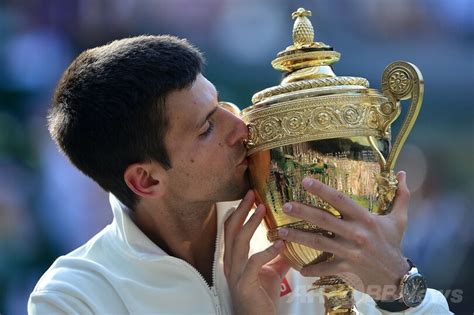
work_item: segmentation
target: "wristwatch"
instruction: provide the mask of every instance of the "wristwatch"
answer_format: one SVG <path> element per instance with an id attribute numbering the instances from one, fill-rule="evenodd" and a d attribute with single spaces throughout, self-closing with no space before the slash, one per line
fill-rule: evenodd
<path id="1" fill-rule="evenodd" d="M 425 280 L 411 260 L 406 259 L 410 266 L 410 270 L 402 278 L 400 282 L 399 289 L 399 294 L 394 301 L 376 301 L 377 306 L 382 309 L 387 311 L 394 312 L 400 312 L 412 307 L 415 307 L 421 304 L 426 294 L 427 288 Z"/>

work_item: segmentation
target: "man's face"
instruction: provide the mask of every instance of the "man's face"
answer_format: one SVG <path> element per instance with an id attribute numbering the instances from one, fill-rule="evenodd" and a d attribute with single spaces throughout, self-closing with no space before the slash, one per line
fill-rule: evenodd
<path id="1" fill-rule="evenodd" d="M 177 198 L 182 202 L 214 202 L 241 199 L 249 188 L 247 172 L 246 150 L 242 142 L 249 134 L 246 126 L 241 119 L 225 109 L 219 106 L 217 92 L 214 86 L 200 73 L 190 88 L 170 93 L 166 99 L 167 114 L 169 122 L 168 132 L 165 137 L 165 144 L 169 154 L 172 168 L 168 170 L 168 177 L 166 183 L 166 190 L 171 198 Z"/>

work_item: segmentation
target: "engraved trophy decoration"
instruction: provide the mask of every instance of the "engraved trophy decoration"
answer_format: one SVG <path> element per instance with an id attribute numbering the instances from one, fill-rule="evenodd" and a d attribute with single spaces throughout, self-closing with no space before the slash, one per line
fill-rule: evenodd
<path id="1" fill-rule="evenodd" d="M 242 111 L 241 116 L 249 128 L 248 152 L 251 183 L 256 192 L 258 202 L 264 203 L 267 208 L 265 223 L 268 230 L 268 238 L 272 241 L 277 239 L 277 228 L 284 226 L 334 237 L 333 233 L 323 230 L 316 225 L 285 215 L 281 206 L 288 201 L 297 201 L 314 205 L 341 218 L 337 210 L 317 197 L 307 194 L 301 184 L 303 177 L 311 176 L 346 194 L 373 213 L 384 214 L 388 212 L 395 194 L 397 182 L 393 169 L 401 148 L 413 126 L 421 106 L 423 93 L 423 79 L 418 69 L 410 63 L 398 61 L 387 66 L 382 75 L 382 93 L 369 87 L 368 80 L 358 77 L 336 76 L 331 66 L 340 59 L 340 54 L 324 43 L 314 41 L 314 33 L 312 25 L 308 18 L 311 12 L 301 8 L 291 15 L 295 20 L 293 30 L 293 44 L 280 52 L 272 62 L 274 68 L 283 72 L 284 77 L 280 85 L 268 88 L 255 94 L 252 99 L 253 105 Z M 314 287 L 322 289 L 325 299 L 326 314 L 355 314 L 352 288 L 337 276 L 319 278 Z M 333 254 L 319 251 L 293 242 L 285 242 L 284 254 L 296 269 L 332 258 Z M 390 125 L 399 116 L 401 109 L 400 100 L 412 99 L 403 125 L 392 147 Z"/>

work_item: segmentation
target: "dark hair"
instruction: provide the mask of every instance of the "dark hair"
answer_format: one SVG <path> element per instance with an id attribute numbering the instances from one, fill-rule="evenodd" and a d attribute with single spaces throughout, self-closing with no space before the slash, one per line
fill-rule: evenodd
<path id="1" fill-rule="evenodd" d="M 185 40 L 170 36 L 140 36 L 115 41 L 103 46 L 87 50 L 80 54 L 67 69 L 58 83 L 48 117 L 48 128 L 53 139 L 76 167 L 99 184 L 103 189 L 112 193 L 127 206 L 133 210 L 139 198 L 128 187 L 123 178 L 124 171 L 132 163 L 155 160 L 168 169 L 171 165 L 164 143 L 164 137 L 167 130 L 165 99 L 169 92 L 182 89 L 190 86 L 202 70 L 203 58 L 200 52 Z"/>

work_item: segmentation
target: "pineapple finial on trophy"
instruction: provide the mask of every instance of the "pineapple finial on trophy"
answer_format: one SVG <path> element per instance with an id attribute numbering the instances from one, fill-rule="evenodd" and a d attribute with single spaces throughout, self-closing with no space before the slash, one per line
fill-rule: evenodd
<path id="1" fill-rule="evenodd" d="M 334 51 L 332 47 L 322 42 L 318 42 L 314 41 L 314 30 L 311 22 L 308 17 L 312 15 L 311 11 L 300 8 L 291 15 L 295 20 L 292 34 L 293 44 L 277 54 L 277 58 L 272 61 L 272 65 L 275 69 L 283 72 L 289 75 L 281 82 L 284 84 L 297 81 L 327 77 L 335 77 L 334 73 L 330 67 L 330 65 L 336 62 L 340 59 L 340 53 Z"/>
<path id="2" fill-rule="evenodd" d="M 312 25 L 310 21 L 307 17 L 312 15 L 310 11 L 303 8 L 299 8 L 298 10 L 292 13 L 292 18 L 295 19 L 293 30 L 293 40 L 294 44 L 293 44 L 296 48 L 311 47 L 314 43 L 314 30 Z"/>

